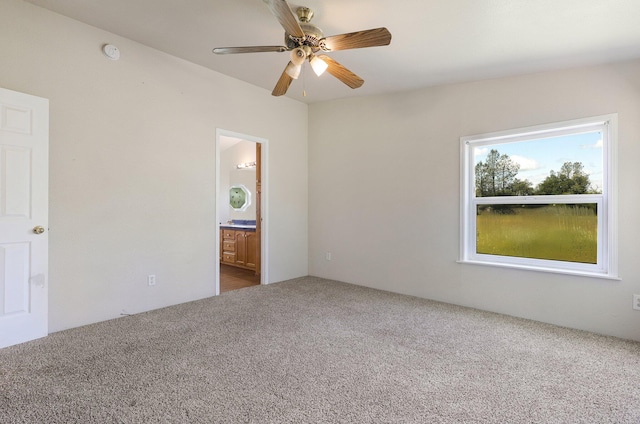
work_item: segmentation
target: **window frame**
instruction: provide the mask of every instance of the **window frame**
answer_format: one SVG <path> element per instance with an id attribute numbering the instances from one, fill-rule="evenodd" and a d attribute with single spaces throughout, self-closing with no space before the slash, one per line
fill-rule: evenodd
<path id="1" fill-rule="evenodd" d="M 617 168 L 617 113 L 598 116 L 476 135 L 461 137 L 461 212 L 460 255 L 459 262 L 504 267 L 613 279 L 618 279 L 617 258 L 617 173 L 613 171 Z M 474 148 L 497 144 L 518 142 L 594 131 L 601 130 L 603 138 L 603 181 L 602 194 L 510 196 L 476 197 L 475 166 Z M 597 255 L 597 264 L 592 264 L 477 253 L 476 211 L 479 204 L 579 204 L 581 203 L 596 203 L 598 212 Z"/>

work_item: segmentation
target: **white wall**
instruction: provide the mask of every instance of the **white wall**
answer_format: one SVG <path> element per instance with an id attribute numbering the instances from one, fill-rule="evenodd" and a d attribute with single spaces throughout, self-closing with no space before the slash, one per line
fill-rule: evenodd
<path id="1" fill-rule="evenodd" d="M 215 282 L 215 132 L 218 128 L 268 139 L 269 150 L 268 225 L 270 283 L 308 274 L 307 235 L 307 105 L 289 99 L 272 97 L 269 92 L 18 0 L 2 0 L 0 7 L 0 85 L 4 87 L 50 99 L 50 331 L 55 331 L 119 316 L 122 311 L 133 313 L 214 295 Z M 103 56 L 100 46 L 109 42 L 121 48 L 121 60 L 112 61 Z M 157 274 L 157 286 L 148 288 L 146 281 L 147 274 Z M 291 122 L 281 125 L 283 115 Z"/>
<path id="2" fill-rule="evenodd" d="M 632 293 L 640 293 L 640 262 L 637 257 L 640 234 L 640 198 L 637 187 L 640 152 L 640 61 L 424 89 L 413 92 L 326 102 L 310 106 L 309 143 L 309 203 L 310 274 L 349 282 L 626 338 L 640 340 L 640 313 L 631 309 Z M 460 137 L 604 114 L 619 113 L 619 266 L 621 281 L 615 281 L 456 263 L 459 254 L 460 164 Z M 332 261 L 325 261 L 326 251 L 332 252 Z"/>

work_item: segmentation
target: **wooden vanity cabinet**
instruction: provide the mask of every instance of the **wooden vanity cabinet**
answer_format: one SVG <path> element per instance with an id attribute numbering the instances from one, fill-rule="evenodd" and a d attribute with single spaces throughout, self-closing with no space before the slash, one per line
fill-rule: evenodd
<path id="1" fill-rule="evenodd" d="M 248 269 L 256 270 L 257 250 L 257 239 L 255 231 L 221 229 L 221 263 Z"/>

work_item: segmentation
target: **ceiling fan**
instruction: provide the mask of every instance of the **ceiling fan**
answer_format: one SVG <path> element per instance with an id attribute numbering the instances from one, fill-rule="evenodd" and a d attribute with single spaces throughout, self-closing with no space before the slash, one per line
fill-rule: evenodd
<path id="1" fill-rule="evenodd" d="M 321 29 L 310 23 L 314 15 L 313 11 L 306 7 L 298 7 L 295 15 L 286 0 L 263 0 L 285 30 L 285 46 L 277 46 L 220 47 L 212 49 L 214 53 L 221 54 L 254 53 L 259 52 L 290 52 L 290 60 L 273 90 L 272 95 L 280 96 L 286 93 L 293 79 L 297 79 L 300 73 L 305 60 L 309 60 L 311 67 L 319 77 L 325 70 L 348 86 L 354 89 L 363 85 L 364 80 L 328 56 L 320 53 L 359 48 L 389 45 L 391 41 L 391 33 L 384 27 L 325 37 Z"/>

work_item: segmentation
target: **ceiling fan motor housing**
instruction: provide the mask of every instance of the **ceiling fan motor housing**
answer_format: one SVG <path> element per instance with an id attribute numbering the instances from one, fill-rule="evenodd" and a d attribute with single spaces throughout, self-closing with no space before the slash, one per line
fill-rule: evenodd
<path id="1" fill-rule="evenodd" d="M 310 23 L 310 21 L 314 15 L 313 11 L 311 9 L 304 7 L 299 7 L 296 12 L 300 22 L 300 26 L 304 33 L 304 37 L 295 37 L 285 32 L 285 42 L 288 49 L 294 49 L 300 46 L 305 45 L 313 48 L 314 52 L 318 50 L 320 44 L 320 40 L 324 37 L 323 31 L 318 27 Z"/>
<path id="2" fill-rule="evenodd" d="M 285 32 L 285 42 L 288 49 L 293 49 L 298 47 L 302 45 L 306 45 L 316 49 L 319 47 L 321 39 L 325 37 L 321 29 L 314 25 L 303 23 L 300 25 L 306 36 L 302 37 L 296 37 L 289 34 Z"/>

